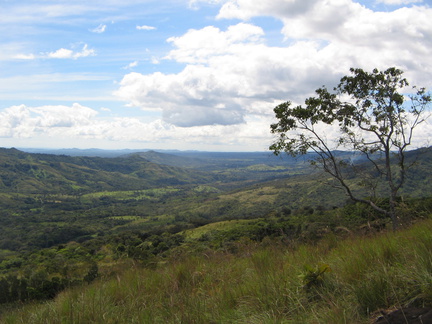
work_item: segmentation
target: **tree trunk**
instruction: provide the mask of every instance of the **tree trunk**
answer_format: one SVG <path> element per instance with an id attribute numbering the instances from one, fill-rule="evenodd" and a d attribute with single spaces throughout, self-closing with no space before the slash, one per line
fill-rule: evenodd
<path id="1" fill-rule="evenodd" d="M 394 192 L 392 192 L 390 197 L 389 204 L 389 213 L 392 223 L 393 232 L 394 231 L 396 231 L 398 227 L 399 223 L 398 222 L 398 217 L 396 209 L 396 193 Z"/>

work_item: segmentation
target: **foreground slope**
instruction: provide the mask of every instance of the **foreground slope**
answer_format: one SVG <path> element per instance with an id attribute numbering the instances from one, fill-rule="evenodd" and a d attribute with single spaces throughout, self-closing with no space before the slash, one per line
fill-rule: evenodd
<path id="1" fill-rule="evenodd" d="M 395 233 L 383 233 L 372 237 L 354 236 L 343 239 L 330 235 L 313 245 L 295 245 L 283 240 L 265 240 L 260 244 L 244 241 L 239 243 L 228 252 L 207 250 L 197 253 L 184 246 L 162 262 L 153 262 L 146 267 L 127 264 L 123 274 L 97 281 L 89 286 L 69 290 L 62 293 L 53 300 L 42 304 L 25 306 L 22 310 L 3 314 L 2 321 L 6 323 L 227 323 L 370 323 L 378 321 L 382 314 L 397 308 L 415 307 L 424 309 L 432 307 L 432 258 L 432 220 L 424 220 L 411 228 Z"/>

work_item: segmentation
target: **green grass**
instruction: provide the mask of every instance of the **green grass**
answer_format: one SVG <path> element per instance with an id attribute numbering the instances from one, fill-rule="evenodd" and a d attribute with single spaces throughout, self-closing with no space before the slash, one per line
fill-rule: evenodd
<path id="1" fill-rule="evenodd" d="M 220 191 L 220 190 L 214 187 L 205 185 L 200 185 L 194 188 L 195 193 L 196 192 L 203 193 L 219 193 Z"/>
<path id="2" fill-rule="evenodd" d="M 184 231 L 185 239 L 198 239 L 204 235 L 212 231 L 222 231 L 233 230 L 248 224 L 255 223 L 257 220 L 232 220 L 228 221 L 223 221 L 209 224 L 188 230 Z"/>
<path id="3" fill-rule="evenodd" d="M 109 219 L 118 220 L 126 220 L 131 221 L 138 220 L 141 218 L 138 216 L 128 216 L 124 215 L 126 216 L 114 216 L 108 217 Z"/>
<path id="4" fill-rule="evenodd" d="M 161 197 L 167 194 L 176 192 L 180 190 L 176 188 L 158 188 L 154 189 L 138 190 L 114 191 L 108 191 L 98 192 L 82 195 L 81 200 L 84 202 L 88 202 L 92 199 L 98 199 L 103 197 L 107 197 L 114 198 L 118 200 L 134 199 L 138 200 L 145 199 L 153 199 Z"/>
<path id="5" fill-rule="evenodd" d="M 253 171 L 285 171 L 287 170 L 286 166 L 271 166 L 264 164 L 255 164 L 257 165 L 252 165 L 245 168 L 245 169 Z"/>
<path id="6" fill-rule="evenodd" d="M 228 200 L 236 199 L 240 203 L 242 207 L 252 206 L 256 204 L 268 202 L 269 203 L 273 203 L 277 199 L 277 195 L 280 193 L 280 189 L 275 188 L 270 186 L 263 186 L 259 188 L 253 188 L 248 190 L 244 190 L 237 192 L 218 196 L 221 201 Z"/>
<path id="7" fill-rule="evenodd" d="M 24 306 L 21 310 L 5 313 L 1 319 L 2 323 L 321 323 L 369 323 L 376 310 L 410 305 L 419 307 L 432 305 L 432 220 L 426 220 L 408 229 L 393 233 L 380 234 L 373 237 L 353 237 L 342 240 L 332 234 L 315 244 L 294 246 L 278 241 L 265 240 L 261 244 L 240 242 L 236 254 L 209 250 L 202 253 L 194 253 L 186 247 L 180 248 L 169 258 L 149 268 L 135 267 L 124 270 L 123 274 L 94 283 L 88 286 L 64 291 L 54 300 L 39 304 Z M 326 271 L 318 280 L 310 276 L 306 286 L 304 274 L 312 272 L 324 263 L 332 271 Z"/>
<path id="8" fill-rule="evenodd" d="M 115 231 L 119 232 L 123 229 L 128 228 L 133 228 L 137 229 L 141 226 L 145 226 L 147 227 L 152 226 L 165 225 L 170 222 L 172 222 L 174 218 L 169 215 L 162 215 L 150 217 L 130 216 L 112 216 L 108 218 L 113 219 L 128 221 L 125 225 L 120 225 L 112 227 L 110 231 Z"/>

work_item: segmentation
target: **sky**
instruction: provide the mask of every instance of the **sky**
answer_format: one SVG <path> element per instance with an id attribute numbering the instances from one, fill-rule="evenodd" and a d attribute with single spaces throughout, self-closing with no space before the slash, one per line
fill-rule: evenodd
<path id="1" fill-rule="evenodd" d="M 275 122 L 273 108 L 286 100 L 300 105 L 321 86 L 333 88 L 351 67 L 383 70 L 393 66 L 401 68 L 411 85 L 432 89 L 432 0 L 112 0 L 0 0 L 0 147 L 35 148 L 167 149 L 214 151 L 266 151 L 274 139 L 270 132 L 270 125 Z M 416 146 L 426 145 L 432 134 L 432 120 L 418 127 Z"/>

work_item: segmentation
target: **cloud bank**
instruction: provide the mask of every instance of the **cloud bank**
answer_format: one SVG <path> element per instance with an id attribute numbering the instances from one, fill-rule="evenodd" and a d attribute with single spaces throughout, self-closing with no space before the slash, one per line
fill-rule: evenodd
<path id="1" fill-rule="evenodd" d="M 142 122 L 138 118 L 122 117 L 108 119 L 100 118 L 98 111 L 76 103 L 70 106 L 51 106 L 29 107 L 23 105 L 9 107 L 0 112 L 0 137 L 4 139 L 12 138 L 25 139 L 30 139 L 34 137 L 55 138 L 60 141 L 67 141 L 71 138 L 82 140 L 100 140 L 116 142 L 136 142 L 150 144 L 158 143 L 157 148 L 177 146 L 181 147 L 186 143 L 201 149 L 210 148 L 217 149 L 218 146 L 232 145 L 236 146 L 247 145 L 257 134 L 251 130 L 262 124 L 262 120 L 249 119 L 241 128 L 230 126 L 208 126 L 187 128 L 179 127 L 159 119 L 151 122 Z M 262 136 L 266 136 L 266 130 L 261 130 Z M 221 138 L 222 132 L 226 137 Z M 208 142 L 214 143 L 209 147 Z"/>
<path id="2" fill-rule="evenodd" d="M 172 37 L 167 40 L 173 48 L 164 59 L 184 64 L 183 70 L 176 74 L 154 73 L 150 74 L 130 73 L 124 76 L 116 95 L 130 104 L 145 110 L 161 110 L 163 121 L 181 127 L 190 127 L 210 125 L 238 125 L 246 123 L 247 116 L 268 118 L 273 114 L 272 109 L 279 102 L 289 100 L 300 103 L 317 88 L 323 85 L 331 87 L 339 81 L 340 77 L 348 73 L 350 67 L 359 67 L 369 70 L 376 68 L 385 69 L 390 66 L 396 66 L 406 71 L 406 76 L 414 82 L 427 86 L 432 74 L 432 62 L 429 58 L 432 45 L 432 9 L 425 6 L 406 7 L 388 12 L 375 12 L 351 0 L 324 1 L 316 0 L 296 1 L 274 0 L 263 1 L 241 0 L 217 1 L 223 4 L 216 18 L 244 20 L 223 30 L 212 26 L 190 30 L 181 36 Z M 284 39 L 283 45 L 277 46 L 268 45 L 264 28 L 247 21 L 260 16 L 268 16 L 276 18 L 282 22 L 281 34 Z"/>

